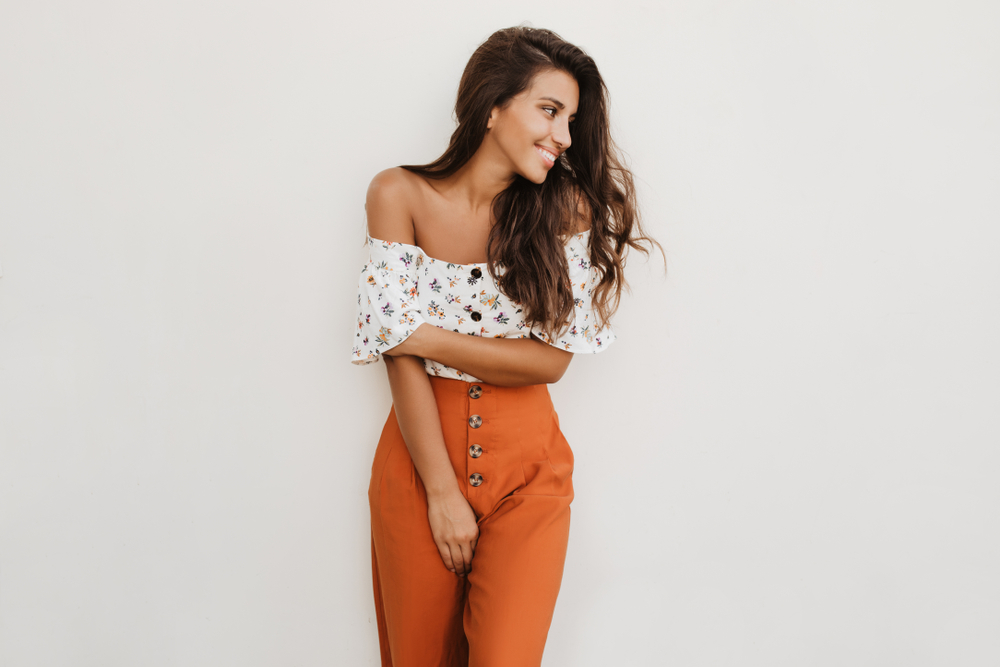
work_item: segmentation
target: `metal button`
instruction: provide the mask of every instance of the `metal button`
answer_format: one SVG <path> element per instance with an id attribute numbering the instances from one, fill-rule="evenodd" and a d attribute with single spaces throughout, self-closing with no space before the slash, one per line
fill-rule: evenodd
<path id="1" fill-rule="evenodd" d="M 482 475 L 478 473 L 473 473 L 469 478 L 470 483 L 473 487 L 477 487 L 481 485 L 484 481 Z"/>
<path id="2" fill-rule="evenodd" d="M 476 322 L 481 321 L 482 317 L 481 313 L 477 311 L 473 311 L 471 314 L 471 319 Z"/>
<path id="3" fill-rule="evenodd" d="M 469 449 L 469 455 L 473 458 L 478 458 L 482 455 L 483 451 L 481 447 L 477 444 L 473 444 Z"/>
<path id="4" fill-rule="evenodd" d="M 475 268 L 471 270 L 471 274 L 474 278 L 478 278 L 477 279 L 482 277 L 482 272 L 479 268 Z"/>
<path id="5" fill-rule="evenodd" d="M 468 389 L 469 398 L 476 399 L 480 398 L 482 394 L 482 390 L 481 386 L 477 385 L 473 385 Z"/>
<path id="6" fill-rule="evenodd" d="M 482 424 L 482 418 L 478 415 L 473 415 L 467 420 L 471 428 L 478 429 Z"/>

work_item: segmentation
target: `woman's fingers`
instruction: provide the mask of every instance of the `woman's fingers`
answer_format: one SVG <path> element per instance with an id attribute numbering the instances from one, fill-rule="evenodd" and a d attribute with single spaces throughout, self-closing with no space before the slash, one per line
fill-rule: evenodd
<path id="1" fill-rule="evenodd" d="M 461 576 L 465 575 L 467 571 L 467 562 L 465 559 L 460 545 L 455 544 L 451 545 L 452 561 L 455 565 L 455 573 Z"/>
<path id="2" fill-rule="evenodd" d="M 428 516 L 432 534 L 446 568 L 460 576 L 469 573 L 479 532 L 475 514 L 468 502 L 460 492 L 447 498 L 431 500 L 428 506 Z"/>
<path id="3" fill-rule="evenodd" d="M 453 571 L 460 576 L 464 576 L 470 572 L 474 553 L 472 541 L 465 540 L 450 545 L 451 560 L 455 567 Z"/>
<path id="4" fill-rule="evenodd" d="M 437 544 L 439 551 L 439 553 L 446 568 L 455 573 L 455 567 L 451 555 L 450 547 L 446 544 Z"/>
<path id="5" fill-rule="evenodd" d="M 471 564 L 473 557 L 473 551 L 471 546 L 471 542 L 463 542 L 460 546 L 462 555 L 466 565 L 466 573 L 471 570 Z"/>

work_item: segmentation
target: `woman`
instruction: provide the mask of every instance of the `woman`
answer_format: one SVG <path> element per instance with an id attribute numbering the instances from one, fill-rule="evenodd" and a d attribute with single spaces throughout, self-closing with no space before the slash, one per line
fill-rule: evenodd
<path id="1" fill-rule="evenodd" d="M 375 454 L 369 491 L 372 521 L 373 584 L 383 665 L 428 667 L 440 665 L 511 666 L 539 665 L 561 580 L 569 529 L 573 455 L 559 428 L 546 385 L 561 378 L 575 352 L 601 352 L 615 339 L 608 323 L 624 286 L 624 251 L 652 242 L 640 232 L 631 174 L 621 165 L 609 133 L 605 85 L 591 57 L 550 31 L 520 27 L 496 31 L 472 56 L 461 79 L 456 107 L 458 126 L 445 153 L 431 164 L 383 170 L 371 182 L 366 201 L 370 257 L 360 279 L 358 329 L 351 360 L 360 364 L 384 359 L 394 402 Z"/>

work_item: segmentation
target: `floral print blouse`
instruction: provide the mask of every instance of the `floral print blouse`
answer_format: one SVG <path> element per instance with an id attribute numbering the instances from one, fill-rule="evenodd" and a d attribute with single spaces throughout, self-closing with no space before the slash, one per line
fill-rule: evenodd
<path id="1" fill-rule="evenodd" d="M 369 260 L 362 270 L 359 281 L 358 316 L 352 359 L 354 364 L 366 364 L 378 361 L 382 353 L 400 344 L 422 323 L 429 323 L 439 327 L 474 336 L 524 338 L 533 334 L 548 344 L 575 353 L 597 353 L 610 345 L 616 338 L 610 326 L 597 329 L 595 313 L 591 310 L 591 293 L 600 278 L 589 262 L 589 230 L 567 238 L 565 248 L 570 278 L 575 299 L 575 309 L 568 326 L 554 340 L 544 332 L 540 324 L 529 327 L 524 320 L 522 308 L 501 292 L 488 272 L 486 263 L 454 264 L 431 258 L 418 246 L 368 237 Z M 424 359 L 427 373 L 437 376 L 473 382 L 478 379 L 431 359 Z"/>

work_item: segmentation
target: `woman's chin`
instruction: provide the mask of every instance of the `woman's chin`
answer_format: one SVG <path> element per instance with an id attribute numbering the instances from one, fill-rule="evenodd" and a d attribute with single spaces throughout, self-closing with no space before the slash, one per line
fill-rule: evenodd
<path id="1" fill-rule="evenodd" d="M 541 185 L 546 180 L 548 173 L 548 169 L 540 173 L 536 172 L 529 175 L 523 174 L 522 175 L 525 179 L 531 181 L 537 185 Z"/>

